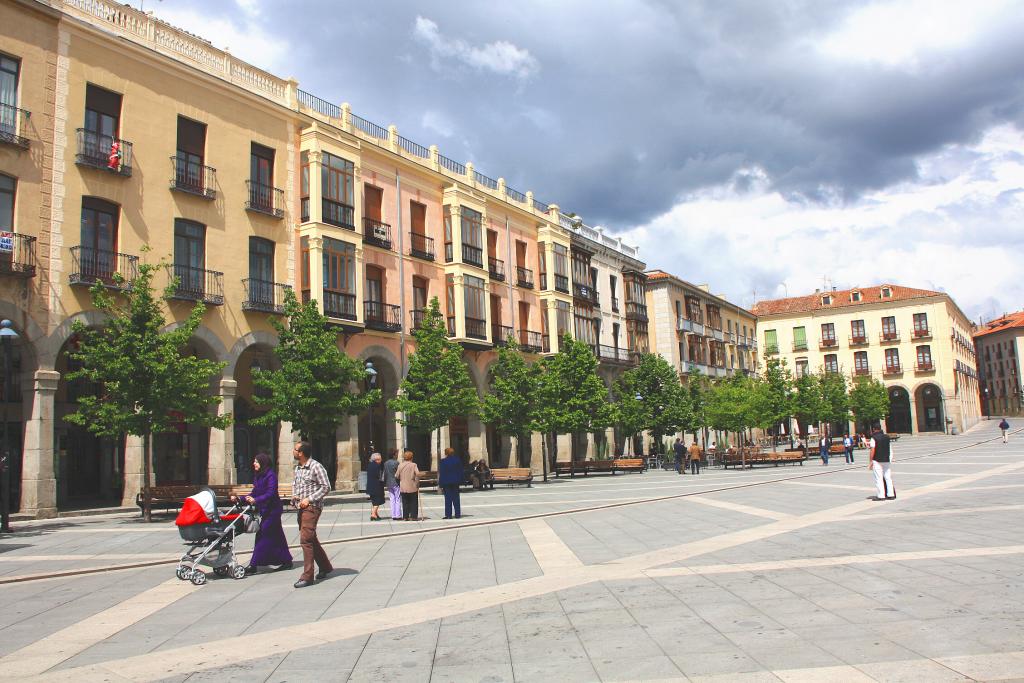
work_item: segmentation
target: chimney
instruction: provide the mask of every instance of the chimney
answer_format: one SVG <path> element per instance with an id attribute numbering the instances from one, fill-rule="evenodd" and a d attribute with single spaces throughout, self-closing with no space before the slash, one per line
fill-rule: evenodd
<path id="1" fill-rule="evenodd" d="M 837 288 L 836 286 L 832 286 L 832 292 L 837 292 Z"/>
<path id="2" fill-rule="evenodd" d="M 820 291 L 820 289 L 816 288 L 815 290 L 815 294 L 819 293 Z"/>

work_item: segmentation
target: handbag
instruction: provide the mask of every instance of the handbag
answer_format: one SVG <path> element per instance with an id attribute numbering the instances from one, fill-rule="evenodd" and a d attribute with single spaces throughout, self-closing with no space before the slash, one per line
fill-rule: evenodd
<path id="1" fill-rule="evenodd" d="M 252 512 L 252 513 L 245 515 L 244 524 L 245 533 L 255 533 L 259 530 L 261 523 L 261 519 L 258 513 Z"/>

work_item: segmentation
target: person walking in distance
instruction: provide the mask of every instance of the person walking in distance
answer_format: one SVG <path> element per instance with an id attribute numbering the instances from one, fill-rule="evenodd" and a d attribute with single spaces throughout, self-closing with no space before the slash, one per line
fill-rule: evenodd
<path id="1" fill-rule="evenodd" d="M 892 447 L 890 439 L 881 429 L 880 425 L 876 424 L 869 443 L 869 461 L 868 468 L 872 471 L 877 494 L 874 500 L 892 500 L 896 498 L 895 490 L 892 479 L 891 469 Z"/>
<path id="2" fill-rule="evenodd" d="M 444 519 L 451 519 L 454 511 L 454 518 L 461 518 L 460 487 L 464 480 L 464 470 L 462 460 L 455 453 L 454 449 L 449 447 L 444 450 L 445 457 L 439 462 L 438 483 L 444 493 Z"/>
<path id="3" fill-rule="evenodd" d="M 677 474 L 683 474 L 684 460 L 684 456 L 686 452 L 682 439 L 677 437 L 674 444 L 675 463 Z"/>
<path id="4" fill-rule="evenodd" d="M 384 463 L 385 485 L 388 494 L 390 498 L 391 516 L 392 520 L 396 521 L 402 519 L 402 510 L 399 484 L 396 476 L 396 472 L 399 465 L 399 450 L 396 448 L 392 448 L 389 454 L 389 459 Z"/>
<path id="5" fill-rule="evenodd" d="M 849 434 L 844 436 L 843 440 L 845 459 L 848 464 L 854 462 L 854 442 L 853 437 Z"/>
<path id="6" fill-rule="evenodd" d="M 370 500 L 371 506 L 370 521 L 379 521 L 379 506 L 384 503 L 385 495 L 385 477 L 380 452 L 374 452 L 371 456 L 367 466 L 366 492 Z"/>
<path id="7" fill-rule="evenodd" d="M 698 475 L 700 472 L 701 449 L 695 440 L 691 445 L 689 449 L 690 471 L 692 475 Z"/>
<path id="8" fill-rule="evenodd" d="M 396 470 L 396 479 L 398 480 L 401 493 L 403 516 L 404 521 L 419 520 L 418 503 L 419 481 L 419 470 L 413 459 L 413 451 L 405 451 L 403 455 L 403 461 Z"/>
<path id="9" fill-rule="evenodd" d="M 829 445 L 828 438 L 823 431 L 819 443 L 820 457 L 823 465 L 827 466 L 829 459 Z"/>
<path id="10" fill-rule="evenodd" d="M 292 504 L 298 509 L 298 524 L 300 531 L 300 543 L 303 553 L 303 571 L 294 587 L 300 588 L 314 584 L 314 564 L 320 569 L 315 578 L 321 580 L 327 577 L 333 569 L 329 559 L 317 537 L 317 524 L 322 512 L 323 501 L 330 488 L 330 482 L 326 471 L 322 464 L 312 458 L 312 448 L 309 442 L 303 441 L 296 444 L 293 450 L 293 456 L 296 462 L 294 471 Z"/>
<path id="11" fill-rule="evenodd" d="M 1001 431 L 1002 435 L 1002 440 L 1003 444 L 1008 443 L 1008 431 L 1010 426 L 1006 418 L 1002 418 L 1002 419 L 998 426 Z"/>

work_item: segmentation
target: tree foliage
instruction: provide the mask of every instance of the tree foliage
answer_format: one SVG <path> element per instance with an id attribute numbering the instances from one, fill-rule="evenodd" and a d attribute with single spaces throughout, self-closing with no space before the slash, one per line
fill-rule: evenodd
<path id="1" fill-rule="evenodd" d="M 754 424 L 755 419 L 753 382 L 743 374 L 735 374 L 715 382 L 707 393 L 705 410 L 709 426 L 718 430 L 740 433 Z"/>
<path id="2" fill-rule="evenodd" d="M 660 443 L 662 436 L 691 428 L 693 417 L 688 393 L 680 383 L 676 371 L 662 356 L 655 354 L 643 354 L 637 367 L 625 372 L 616 383 L 615 392 L 618 398 L 616 420 L 629 435 L 646 430 L 651 431 L 656 442 Z"/>
<path id="3" fill-rule="evenodd" d="M 482 400 L 480 406 L 480 417 L 483 422 L 493 425 L 500 433 L 517 436 L 521 441 L 529 430 L 532 417 L 532 408 L 537 390 L 539 368 L 533 364 L 527 363 L 517 343 L 510 337 L 505 346 L 499 349 L 497 361 L 491 370 L 493 378 L 489 392 Z"/>
<path id="4" fill-rule="evenodd" d="M 284 315 L 287 322 L 272 317 L 271 322 L 280 340 L 274 351 L 281 367 L 278 371 L 253 373 L 254 385 L 269 391 L 267 396 L 254 395 L 256 404 L 269 408 L 267 412 L 251 421 L 257 424 L 273 425 L 279 422 L 290 422 L 294 430 L 308 439 L 333 435 L 345 417 L 363 412 L 380 400 L 380 390 L 365 390 L 366 370 L 362 363 L 349 357 L 337 345 L 337 333 L 328 326 L 327 320 L 319 311 L 314 300 L 301 305 L 290 288 L 285 295 Z"/>
<path id="5" fill-rule="evenodd" d="M 835 423 L 844 423 L 849 420 L 850 408 L 847 392 L 847 383 L 845 375 L 838 372 L 823 372 L 818 377 L 818 381 L 821 398 L 822 411 L 819 419 L 824 422 Z"/>
<path id="6" fill-rule="evenodd" d="M 691 370 L 687 375 L 687 381 L 685 385 L 691 416 L 689 430 L 693 432 L 694 438 L 697 439 L 697 432 L 706 429 L 709 425 L 707 410 L 707 401 L 709 389 L 708 379 L 698 370 Z"/>
<path id="7" fill-rule="evenodd" d="M 794 381 L 794 390 L 790 403 L 792 414 L 801 425 L 815 424 L 823 419 L 824 409 L 817 374 L 808 372 L 803 374 Z"/>
<path id="8" fill-rule="evenodd" d="M 764 373 L 754 385 L 752 399 L 753 425 L 765 429 L 778 429 L 779 425 L 788 420 L 791 414 L 791 394 L 793 387 L 793 379 L 784 359 L 768 358 Z M 773 438 L 773 449 L 776 444 Z"/>
<path id="9" fill-rule="evenodd" d="M 890 411 L 890 400 L 888 392 L 884 384 L 876 379 L 865 376 L 857 378 L 849 392 L 849 402 L 851 410 L 858 423 L 868 427 L 873 423 L 887 417 Z"/>
<path id="10" fill-rule="evenodd" d="M 448 424 L 453 416 L 469 417 L 476 414 L 479 408 L 477 393 L 462 355 L 462 347 L 449 339 L 437 297 L 433 297 L 419 328 L 413 331 L 417 349 L 409 358 L 409 370 L 400 387 L 399 394 L 388 402 L 388 407 L 404 416 L 398 421 L 417 431 L 429 433 Z M 441 449 L 440 436 L 438 432 L 436 447 L 439 455 Z"/>

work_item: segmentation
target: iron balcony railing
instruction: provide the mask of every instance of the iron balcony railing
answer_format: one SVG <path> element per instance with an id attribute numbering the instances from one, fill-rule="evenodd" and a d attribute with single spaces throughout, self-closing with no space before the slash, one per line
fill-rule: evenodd
<path id="1" fill-rule="evenodd" d="M 575 297 L 585 300 L 593 305 L 596 305 L 598 301 L 598 295 L 596 290 L 590 285 L 588 284 L 573 282 L 573 292 Z"/>
<path id="2" fill-rule="evenodd" d="M 487 338 L 487 329 L 486 320 L 466 316 L 465 321 L 466 337 L 475 339 L 486 340 Z"/>
<path id="3" fill-rule="evenodd" d="M 857 346 L 867 344 L 868 342 L 866 335 L 850 335 L 849 340 L 850 346 Z"/>
<path id="4" fill-rule="evenodd" d="M 637 359 L 637 354 L 627 349 L 606 345 L 598 345 L 598 356 L 601 361 L 616 363 L 632 363 Z"/>
<path id="5" fill-rule="evenodd" d="M 492 324 L 491 329 L 491 333 L 492 343 L 497 346 L 502 346 L 507 345 L 509 337 L 513 337 L 513 328 L 510 326 L 506 326 L 498 324 Z"/>
<path id="6" fill-rule="evenodd" d="M 248 199 L 245 204 L 245 209 L 269 215 L 279 219 L 284 217 L 284 193 L 282 189 L 250 180 L 246 181 Z"/>
<path id="7" fill-rule="evenodd" d="M 415 232 L 409 232 L 410 242 L 410 255 L 422 259 L 431 261 L 435 260 L 434 239 Z"/>
<path id="8" fill-rule="evenodd" d="M 133 281 L 138 277 L 138 256 L 97 249 L 79 245 L 71 248 L 72 262 L 72 271 L 69 277 L 70 285 L 90 285 L 99 282 L 108 287 L 119 289 L 128 289 Z"/>
<path id="9" fill-rule="evenodd" d="M 918 361 L 916 367 L 917 371 L 922 372 L 926 372 L 934 370 L 934 366 L 932 361 Z"/>
<path id="10" fill-rule="evenodd" d="M 177 280 L 173 298 L 185 300 L 198 301 L 214 305 L 220 305 L 224 304 L 223 283 L 223 273 L 180 264 L 174 264 L 173 269 L 174 275 Z"/>
<path id="11" fill-rule="evenodd" d="M 422 325 L 427 313 L 427 309 L 417 309 L 410 311 L 411 325 L 411 330 L 419 329 Z"/>
<path id="12" fill-rule="evenodd" d="M 242 311 L 250 311 L 283 314 L 286 292 L 292 289 L 291 285 L 252 278 L 247 278 L 242 280 L 244 295 L 242 306 Z"/>
<path id="13" fill-rule="evenodd" d="M 467 244 L 462 244 L 462 262 L 468 264 L 483 268 L 483 252 L 481 248 Z"/>
<path id="14" fill-rule="evenodd" d="M 534 286 L 533 271 L 529 269 L 520 266 L 516 266 L 517 285 L 524 288 L 532 289 Z"/>
<path id="15" fill-rule="evenodd" d="M 819 348 L 836 348 L 838 345 L 837 339 L 833 337 L 833 338 L 826 337 L 820 339 L 819 344 Z"/>
<path id="16" fill-rule="evenodd" d="M 193 162 L 176 155 L 170 157 L 173 171 L 171 182 L 171 189 L 177 190 L 196 195 L 208 199 L 214 199 L 216 195 L 216 170 L 212 167 Z"/>
<path id="17" fill-rule="evenodd" d="M 914 339 L 927 338 L 933 336 L 930 327 L 924 326 L 926 327 L 914 327 L 912 331 L 912 335 Z"/>
<path id="18" fill-rule="evenodd" d="M 30 112 L 8 104 L 0 104 L 0 142 L 26 149 L 31 145 L 29 139 L 19 134 L 27 129 L 27 122 L 31 115 Z"/>
<path id="19" fill-rule="evenodd" d="M 323 293 L 323 305 L 324 315 L 328 317 L 349 320 L 356 320 L 356 298 L 354 294 L 324 290 Z"/>
<path id="20" fill-rule="evenodd" d="M 631 301 L 627 301 L 625 305 L 625 313 L 628 318 L 633 318 L 641 320 L 647 320 L 648 318 L 646 305 L 638 302 Z"/>
<path id="21" fill-rule="evenodd" d="M 505 272 L 504 261 L 493 257 L 489 257 L 488 262 L 488 269 L 490 278 L 496 280 L 501 281 L 505 281 Z"/>
<path id="22" fill-rule="evenodd" d="M 554 274 L 554 280 L 555 290 L 565 293 L 569 293 L 569 280 L 566 275 Z"/>
<path id="23" fill-rule="evenodd" d="M 808 345 L 806 341 L 793 341 L 793 352 L 805 351 L 808 349 Z"/>
<path id="24" fill-rule="evenodd" d="M 704 325 L 688 318 L 680 317 L 677 321 L 677 331 L 679 331 L 704 337 L 705 331 Z"/>
<path id="25" fill-rule="evenodd" d="M 718 341 L 725 341 L 725 336 L 723 332 L 720 328 L 710 328 L 711 334 L 714 339 Z M 646 318 L 646 309 L 643 314 Z"/>
<path id="26" fill-rule="evenodd" d="M 523 352 L 531 353 L 539 353 L 542 349 L 544 345 L 544 338 L 541 333 L 521 328 L 518 332 L 518 342 Z"/>
<path id="27" fill-rule="evenodd" d="M 354 216 L 354 207 L 346 204 L 329 199 L 323 197 L 322 202 L 322 222 L 355 231 Z"/>
<path id="28" fill-rule="evenodd" d="M 23 277 L 34 277 L 36 273 L 36 257 L 35 253 L 36 237 L 17 233 L 0 231 L 0 275 L 13 275 Z"/>
<path id="29" fill-rule="evenodd" d="M 83 166 L 104 170 L 127 177 L 132 175 L 132 143 L 80 127 L 76 132 L 77 136 L 76 153 L 76 164 Z"/>
<path id="30" fill-rule="evenodd" d="M 401 330 L 401 310 L 399 306 L 377 301 L 364 301 L 364 321 L 367 328 L 391 332 L 397 332 Z"/>
<path id="31" fill-rule="evenodd" d="M 902 369 L 900 363 L 887 363 L 884 370 L 884 374 L 889 375 L 902 373 Z"/>
<path id="32" fill-rule="evenodd" d="M 381 248 L 391 250 L 392 246 L 391 233 L 391 226 L 380 221 L 364 217 L 363 221 L 364 227 L 364 242 Z"/>
<path id="33" fill-rule="evenodd" d="M 779 354 L 779 348 L 778 344 L 766 344 L 765 349 L 765 354 Z"/>
<path id="34" fill-rule="evenodd" d="M 863 376 L 870 375 L 870 368 L 867 366 L 861 366 L 863 367 L 858 367 L 854 369 L 854 376 Z"/>
<path id="35" fill-rule="evenodd" d="M 880 333 L 880 342 L 886 342 L 899 341 L 900 337 L 898 330 L 885 330 Z"/>

